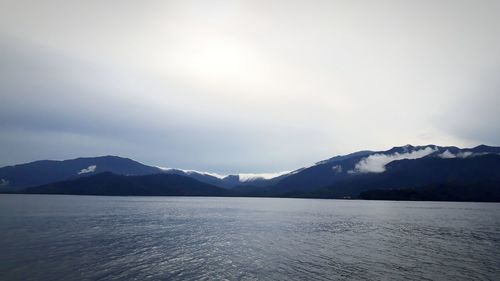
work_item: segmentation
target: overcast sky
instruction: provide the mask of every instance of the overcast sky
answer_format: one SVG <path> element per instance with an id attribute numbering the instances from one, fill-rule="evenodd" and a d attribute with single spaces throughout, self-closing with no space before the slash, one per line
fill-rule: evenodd
<path id="1" fill-rule="evenodd" d="M 162 1 L 98 0 L 94 1 L 0 0 L 0 166 L 42 159 L 63 159 L 111 154 L 129 157 L 148 164 L 223 173 L 242 172 L 274 172 L 298 168 L 332 156 L 364 149 L 380 150 L 407 143 L 467 146 L 481 144 L 500 145 L 500 1 L 461 0 L 377 1 L 275 1 L 271 0 L 231 1 Z"/>

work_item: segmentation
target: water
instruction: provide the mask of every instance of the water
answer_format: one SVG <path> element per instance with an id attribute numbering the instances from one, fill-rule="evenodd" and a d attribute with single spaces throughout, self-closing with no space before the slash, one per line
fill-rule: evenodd
<path id="1" fill-rule="evenodd" d="M 0 195 L 0 280 L 260 280 L 500 280 L 500 204 L 479 203 L 351 201 L 304 199 L 167 197 L 111 197 L 32 195 Z"/>

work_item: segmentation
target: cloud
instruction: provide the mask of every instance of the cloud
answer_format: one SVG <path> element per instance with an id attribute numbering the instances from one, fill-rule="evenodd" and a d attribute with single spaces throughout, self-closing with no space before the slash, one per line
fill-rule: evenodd
<path id="1" fill-rule="evenodd" d="M 482 155 L 485 153 L 476 153 L 465 151 L 467 152 L 459 152 L 456 156 L 456 157 L 461 158 L 466 158 L 476 156 Z"/>
<path id="2" fill-rule="evenodd" d="M 437 156 L 444 159 L 455 158 L 456 158 L 456 155 L 452 153 L 448 150 L 445 151 Z"/>
<path id="3" fill-rule="evenodd" d="M 97 166 L 96 165 L 92 165 L 88 167 L 83 169 L 78 172 L 79 176 L 81 174 L 91 173 L 95 171 Z"/>
<path id="4" fill-rule="evenodd" d="M 241 181 L 242 182 L 259 179 L 270 179 L 286 174 L 290 173 L 290 171 L 281 171 L 283 172 L 267 173 L 244 173 L 238 174 L 240 182 Z"/>
<path id="5" fill-rule="evenodd" d="M 286 174 L 290 173 L 290 171 L 281 171 L 283 172 L 267 173 L 245 173 L 235 174 L 239 177 L 239 181 L 242 182 L 259 179 L 269 179 L 277 177 Z M 194 170 L 189 170 L 174 168 L 169 168 L 158 166 L 156 167 L 164 171 L 172 171 L 174 170 L 181 171 L 187 174 L 191 174 L 195 173 L 212 176 L 220 179 L 224 179 L 226 177 L 231 175 L 227 174 L 222 174 L 210 172 L 206 172 Z"/>
<path id="6" fill-rule="evenodd" d="M 341 165 L 336 165 L 332 166 L 332 171 L 334 171 L 336 173 L 342 173 L 343 169 Z"/>
<path id="7" fill-rule="evenodd" d="M 0 2 L 0 146 L 0 165 L 55 158 L 65 159 L 82 155 L 116 154 L 158 165 L 168 160 L 169 165 L 229 174 L 287 170 L 306 165 L 331 156 L 368 148 L 377 150 L 400 143 L 444 143 L 460 146 L 476 145 L 480 143 L 496 144 L 500 138 L 499 119 L 498 71 L 500 64 L 500 33 L 498 12 L 500 1 L 407 1 L 388 0 L 384 5 L 371 1 L 271 1 L 218 1 L 217 5 L 188 1 L 48 1 L 19 0 Z M 59 135 L 77 135 L 82 137 L 57 139 Z M 24 138 L 26 134 L 47 137 Z"/>
<path id="8" fill-rule="evenodd" d="M 176 168 L 170 168 L 158 166 L 155 166 L 158 168 L 163 171 L 170 172 L 168 171 L 173 171 L 178 170 L 176 171 L 181 171 L 187 174 L 191 174 L 195 173 L 199 174 L 212 176 L 217 178 L 222 179 L 228 175 L 217 174 L 219 173 L 206 172 L 194 170 L 188 170 Z"/>
<path id="9" fill-rule="evenodd" d="M 385 166 L 389 163 L 393 161 L 405 159 L 416 159 L 421 158 L 430 154 L 436 151 L 436 148 L 427 147 L 423 149 L 405 153 L 396 153 L 388 155 L 384 154 L 374 154 L 362 159 L 355 165 L 354 169 L 349 171 L 349 173 L 381 173 L 386 170 Z"/>
<path id="10" fill-rule="evenodd" d="M 478 153 L 474 153 L 470 151 L 460 152 L 456 154 L 451 153 L 451 152 L 447 150 L 437 156 L 444 159 L 455 158 L 466 158 L 480 156 L 488 154 L 490 154 L 491 153 L 484 152 Z"/>

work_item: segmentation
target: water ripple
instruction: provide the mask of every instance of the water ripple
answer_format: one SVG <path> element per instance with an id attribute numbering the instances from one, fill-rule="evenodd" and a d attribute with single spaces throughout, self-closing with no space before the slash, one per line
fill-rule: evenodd
<path id="1" fill-rule="evenodd" d="M 500 204 L 408 202 L 392 202 L 286 199 L 240 198 L 132 197 L 0 195 L 0 280 L 307 280 L 497 280 L 500 275 Z"/>

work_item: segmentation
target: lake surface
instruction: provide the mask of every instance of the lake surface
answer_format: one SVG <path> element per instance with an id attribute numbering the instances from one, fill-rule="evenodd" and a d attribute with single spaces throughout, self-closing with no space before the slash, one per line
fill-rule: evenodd
<path id="1" fill-rule="evenodd" d="M 304 199 L 249 198 L 59 196 L 54 195 L 0 195 L 0 280 L 260 280 L 500 280 L 500 204 L 484 203 L 358 201 Z"/>

